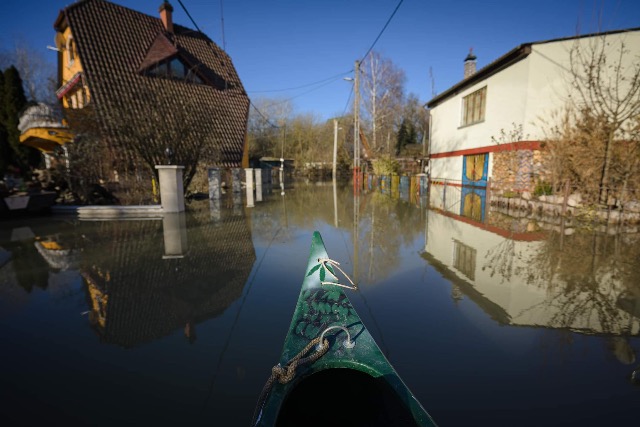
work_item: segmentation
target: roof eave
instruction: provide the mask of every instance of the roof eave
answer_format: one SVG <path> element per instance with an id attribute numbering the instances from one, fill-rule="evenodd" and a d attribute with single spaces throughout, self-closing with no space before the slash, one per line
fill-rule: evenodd
<path id="1" fill-rule="evenodd" d="M 67 27 L 68 26 L 66 14 L 66 10 L 65 9 L 61 9 L 58 15 L 58 16 L 54 22 L 53 28 L 57 31 L 59 32 L 63 32 Z"/>
<path id="2" fill-rule="evenodd" d="M 486 79 L 491 76 L 516 63 L 528 56 L 531 52 L 531 43 L 527 43 L 519 46 L 511 50 L 501 57 L 481 69 L 469 77 L 456 84 L 442 93 L 436 96 L 426 103 L 427 107 L 431 109 L 440 104 L 447 99 L 457 94 L 466 88 Z"/>

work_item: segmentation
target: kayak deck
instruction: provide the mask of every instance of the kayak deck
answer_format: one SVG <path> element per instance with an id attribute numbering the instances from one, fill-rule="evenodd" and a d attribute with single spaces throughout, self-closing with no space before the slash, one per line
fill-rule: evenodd
<path id="1" fill-rule="evenodd" d="M 302 353 L 312 340 L 322 337 L 329 347 L 328 351 L 317 359 L 296 367 L 293 379 L 284 383 L 274 381 L 265 399 L 261 401 L 256 411 L 255 425 L 265 426 L 282 425 L 314 425 L 321 412 L 330 412 L 332 421 L 344 425 L 390 425 L 435 426 L 434 422 L 397 374 L 380 349 L 354 309 L 341 284 L 328 257 L 322 238 L 318 232 L 314 232 L 308 264 L 298 300 L 280 359 L 279 367 L 286 367 Z M 384 424 L 362 424 L 356 420 L 367 420 L 370 415 L 383 421 L 385 416 L 393 417 L 393 422 Z M 348 423 L 342 421 L 353 415 L 355 419 Z M 404 424 L 399 422 L 403 419 L 409 420 Z"/>

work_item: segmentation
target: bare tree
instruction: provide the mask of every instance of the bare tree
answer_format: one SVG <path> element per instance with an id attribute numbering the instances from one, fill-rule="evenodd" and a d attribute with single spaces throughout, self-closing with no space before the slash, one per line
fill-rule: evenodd
<path id="1" fill-rule="evenodd" d="M 373 50 L 362 65 L 362 71 L 363 101 L 366 112 L 366 116 L 370 123 L 371 129 L 371 149 L 377 153 L 385 151 L 385 141 L 387 142 L 386 151 L 389 155 L 392 150 L 390 143 L 391 136 L 394 132 L 394 127 L 397 123 L 404 96 L 404 84 L 406 79 L 404 71 L 396 67 L 390 59 L 382 57 L 380 53 Z"/>
<path id="2" fill-rule="evenodd" d="M 625 35 L 603 35 L 597 37 L 577 38 L 569 53 L 570 57 L 571 82 L 575 95 L 572 99 L 572 108 L 581 116 L 577 119 L 583 123 L 590 121 L 597 127 L 596 132 L 604 134 L 601 171 L 599 171 L 600 185 L 599 199 L 602 204 L 607 201 L 608 191 L 612 183 L 612 162 L 614 158 L 614 146 L 617 141 L 625 141 L 629 135 L 625 131 L 629 121 L 637 118 L 640 114 L 640 56 L 637 51 L 629 47 Z"/>
<path id="3" fill-rule="evenodd" d="M 259 98 L 252 101 L 254 108 L 250 109 L 248 124 L 248 132 L 249 154 L 251 158 L 258 158 L 264 156 L 270 156 L 279 157 L 282 153 L 283 144 L 286 137 L 286 126 L 292 115 L 293 109 L 290 101 L 264 98 Z"/>
<path id="4" fill-rule="evenodd" d="M 113 105 L 104 109 L 113 115 L 108 117 L 109 131 L 115 142 L 114 146 L 123 161 L 130 159 L 137 159 L 157 178 L 156 165 L 169 164 L 176 164 L 184 166 L 184 185 L 186 190 L 195 175 L 199 164 L 215 164 L 220 158 L 216 136 L 203 128 L 202 123 L 224 119 L 222 108 L 217 115 L 210 116 L 197 106 L 196 101 L 183 98 L 169 102 L 168 95 L 162 92 L 150 90 L 133 95 L 135 105 Z M 174 105 L 168 112 L 167 105 Z"/>
<path id="5" fill-rule="evenodd" d="M 7 50 L 0 53 L 0 70 L 14 65 L 19 72 L 22 78 L 24 90 L 28 100 L 36 102 L 43 102 L 53 106 L 57 101 L 55 97 L 56 81 L 56 66 L 53 62 L 48 61 L 44 53 L 44 49 L 40 50 L 34 48 L 27 42 L 21 39 L 16 39 L 14 50 Z"/>
<path id="6" fill-rule="evenodd" d="M 219 162 L 220 156 L 216 135 L 205 128 L 202 123 L 225 119 L 224 111 L 212 115 L 198 108 L 196 101 L 184 98 L 168 100 L 169 94 L 149 89 L 132 94 L 124 101 L 112 106 L 105 101 L 98 107 L 92 103 L 81 109 L 66 109 L 65 115 L 76 136 L 75 141 L 68 148 L 70 163 L 69 172 L 76 185 L 75 191 L 82 193 L 88 185 L 108 179 L 114 170 L 126 181 L 133 176 L 138 182 L 151 178 L 158 182 L 156 165 L 173 164 L 184 166 L 184 187 L 186 192 L 198 169 Z M 135 187 L 124 191 L 135 193 Z"/>

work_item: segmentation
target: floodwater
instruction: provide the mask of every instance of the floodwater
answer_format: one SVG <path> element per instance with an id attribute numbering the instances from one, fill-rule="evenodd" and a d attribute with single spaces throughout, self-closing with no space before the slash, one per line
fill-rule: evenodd
<path id="1" fill-rule="evenodd" d="M 278 359 L 304 274 L 312 231 L 320 230 L 329 254 L 360 284 L 360 290 L 346 292 L 392 365 L 440 426 L 477 425 L 506 426 L 637 425 L 640 406 L 640 387 L 629 378 L 640 365 L 640 234 L 608 232 L 596 229 L 580 231 L 539 219 L 510 217 L 490 209 L 484 194 L 453 188 L 433 188 L 429 196 L 419 197 L 386 185 L 383 191 L 366 191 L 356 198 L 350 185 L 297 183 L 283 192 L 277 187 L 249 208 L 229 197 L 210 207 L 209 200 L 190 203 L 188 213 L 157 220 L 81 221 L 71 216 L 0 222 L 0 409 L 1 425 L 249 425 L 258 395 Z M 338 402 L 318 402 L 318 410 L 331 411 Z"/>

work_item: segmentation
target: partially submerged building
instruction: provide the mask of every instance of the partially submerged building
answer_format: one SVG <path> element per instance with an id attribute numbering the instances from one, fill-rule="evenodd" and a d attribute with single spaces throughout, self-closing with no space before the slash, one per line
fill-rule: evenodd
<path id="1" fill-rule="evenodd" d="M 160 164 L 188 162 L 196 158 L 200 166 L 241 167 L 245 147 L 249 100 L 230 57 L 205 34 L 174 23 L 172 16 L 173 7 L 166 1 L 160 5 L 159 16 L 150 16 L 104 0 L 85 0 L 71 5 L 62 10 L 55 22 L 59 87 L 56 93 L 64 108 L 76 141 L 98 130 L 99 138 L 95 138 L 96 168 L 104 181 L 117 181 L 125 174 L 140 177 L 142 169 L 149 175 L 149 168 L 141 165 L 153 162 Z M 194 172 L 185 164 L 187 179 Z"/>
<path id="2" fill-rule="evenodd" d="M 622 59 L 623 70 L 632 71 L 640 48 L 640 28 L 630 29 L 522 44 L 480 69 L 476 71 L 476 57 L 471 51 L 465 59 L 463 80 L 446 90 L 429 101 L 431 133 L 430 144 L 430 174 L 432 181 L 454 185 L 486 187 L 489 180 L 494 184 L 502 184 L 516 191 L 530 191 L 537 181 L 545 179 L 540 160 L 541 143 L 545 138 L 543 119 L 548 120 L 566 106 L 572 93 L 571 52 L 577 45 L 584 53 L 591 49 L 601 49 L 604 42 L 604 53 L 610 64 Z M 615 73 L 615 68 L 603 67 L 603 73 Z M 621 49 L 627 51 L 621 56 Z"/>

